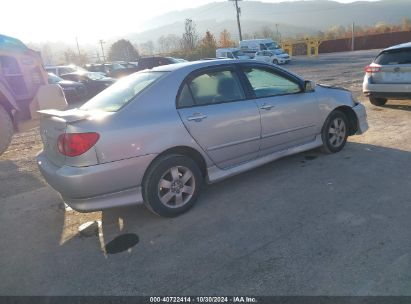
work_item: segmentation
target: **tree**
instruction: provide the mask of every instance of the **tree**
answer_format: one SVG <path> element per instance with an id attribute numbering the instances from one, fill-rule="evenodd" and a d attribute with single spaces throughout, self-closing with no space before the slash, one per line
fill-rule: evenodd
<path id="1" fill-rule="evenodd" d="M 79 54 L 72 49 L 71 48 L 67 48 L 63 53 L 63 56 L 62 61 L 66 64 L 74 64 L 80 66 L 82 66 L 89 62 L 89 58 L 88 57 L 84 52 Z"/>
<path id="2" fill-rule="evenodd" d="M 229 32 L 225 29 L 220 33 L 219 43 L 219 47 L 224 48 L 232 47 L 235 46 L 235 43 L 232 39 L 231 41 L 231 36 Z"/>
<path id="3" fill-rule="evenodd" d="M 406 31 L 410 31 L 411 29 L 411 20 L 408 18 L 407 17 L 403 17 L 401 23 L 401 30 Z"/>
<path id="4" fill-rule="evenodd" d="M 379 21 L 381 22 L 377 22 L 374 27 L 376 32 L 379 33 L 383 33 L 390 32 L 391 30 L 390 24 L 389 26 L 386 22 L 382 21 Z"/>
<path id="5" fill-rule="evenodd" d="M 53 53 L 51 48 L 49 44 L 44 44 L 41 50 L 41 54 L 43 61 L 45 65 L 52 65 L 53 63 Z"/>
<path id="6" fill-rule="evenodd" d="M 200 43 L 200 47 L 202 55 L 202 57 L 214 57 L 217 46 L 216 40 L 213 34 L 212 34 L 207 30 L 205 35 L 202 39 Z"/>
<path id="7" fill-rule="evenodd" d="M 194 22 L 190 19 L 186 19 L 185 22 L 185 31 L 181 40 L 181 43 L 183 50 L 188 51 L 193 51 L 196 47 L 198 43 L 198 35 L 196 31 L 196 27 Z"/>
<path id="8" fill-rule="evenodd" d="M 140 57 L 138 52 L 131 43 L 130 41 L 124 39 L 120 39 L 111 45 L 109 52 L 109 60 L 114 61 L 137 61 Z"/>
<path id="9" fill-rule="evenodd" d="M 163 35 L 159 38 L 157 42 L 158 46 L 158 49 L 160 53 L 168 53 L 177 51 L 180 47 L 180 38 L 174 34 L 170 34 L 166 36 Z"/>
<path id="10" fill-rule="evenodd" d="M 154 51 L 154 45 L 153 41 L 149 40 L 144 43 L 141 43 L 139 46 L 140 53 L 143 55 L 153 55 Z"/>

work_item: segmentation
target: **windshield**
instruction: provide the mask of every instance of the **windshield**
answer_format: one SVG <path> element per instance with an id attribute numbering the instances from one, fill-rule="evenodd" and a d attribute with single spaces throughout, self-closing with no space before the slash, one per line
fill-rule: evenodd
<path id="1" fill-rule="evenodd" d="M 275 49 L 277 50 L 273 50 L 272 53 L 274 53 L 276 55 L 280 55 L 284 53 L 285 52 L 281 49 Z"/>
<path id="2" fill-rule="evenodd" d="M 107 67 L 112 69 L 113 70 L 120 70 L 125 68 L 126 67 L 118 63 L 112 63 L 114 64 L 110 64 L 104 65 Z"/>
<path id="3" fill-rule="evenodd" d="M 52 73 L 48 73 L 48 81 L 50 84 L 59 83 L 57 82 L 63 81 L 63 79 L 59 77 Z"/>
<path id="4" fill-rule="evenodd" d="M 381 65 L 389 65 L 406 64 L 410 64 L 411 62 L 411 49 L 399 49 L 397 50 L 383 51 L 382 53 L 377 56 L 374 62 Z"/>
<path id="5" fill-rule="evenodd" d="M 2 47 L 15 48 L 24 50 L 28 48 L 19 40 L 11 37 L 0 35 L 0 48 Z"/>
<path id="6" fill-rule="evenodd" d="M 267 43 L 265 44 L 267 48 L 267 49 L 274 50 L 279 48 L 279 45 L 275 43 Z"/>
<path id="7" fill-rule="evenodd" d="M 238 51 L 233 51 L 232 54 L 236 57 L 238 58 L 240 56 L 244 56 L 244 53 L 240 50 L 236 50 Z"/>
<path id="8" fill-rule="evenodd" d="M 90 72 L 92 73 L 86 73 L 86 77 L 92 80 L 99 80 L 105 78 L 105 76 L 100 73 L 94 72 Z"/>
<path id="9" fill-rule="evenodd" d="M 140 72 L 129 76 L 120 80 L 91 99 L 80 108 L 82 110 L 98 110 L 108 112 L 115 112 L 124 106 L 147 87 L 161 77 L 166 72 Z"/>

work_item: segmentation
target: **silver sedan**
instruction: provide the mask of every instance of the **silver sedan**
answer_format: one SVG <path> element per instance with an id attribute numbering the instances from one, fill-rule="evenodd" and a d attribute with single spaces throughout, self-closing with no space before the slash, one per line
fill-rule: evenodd
<path id="1" fill-rule="evenodd" d="M 183 63 L 158 67 L 133 74 L 123 79 L 96 96 L 80 108 L 66 111 L 42 110 L 41 132 L 44 148 L 37 157 L 40 170 L 49 184 L 61 194 L 66 203 L 76 210 L 86 212 L 144 202 L 150 210 L 162 216 L 172 217 L 183 213 L 194 205 L 204 180 L 212 183 L 286 156 L 322 146 L 325 153 L 335 153 L 343 148 L 349 135 L 360 134 L 368 129 L 365 107 L 356 101 L 350 92 L 341 88 L 317 85 L 279 67 L 253 61 L 214 60 Z"/>

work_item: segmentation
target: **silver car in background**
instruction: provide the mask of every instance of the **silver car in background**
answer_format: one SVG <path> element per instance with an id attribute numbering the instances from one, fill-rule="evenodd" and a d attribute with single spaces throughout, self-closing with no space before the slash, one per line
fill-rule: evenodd
<path id="1" fill-rule="evenodd" d="M 49 184 L 61 194 L 63 198 L 73 209 L 86 212 L 144 202 L 148 208 L 157 214 L 168 217 L 177 216 L 192 207 L 198 196 L 203 180 L 212 183 L 256 167 L 285 156 L 322 146 L 327 153 L 338 152 L 343 148 L 349 135 L 362 133 L 368 128 L 364 106 L 356 101 L 350 92 L 344 89 L 317 85 L 279 67 L 253 61 L 214 60 L 183 63 L 158 67 L 133 74 L 119 81 L 95 97 L 78 109 L 64 111 L 42 110 L 41 131 L 44 149 L 37 157 L 40 170 Z"/>
<path id="2" fill-rule="evenodd" d="M 365 67 L 365 73 L 363 85 L 363 91 L 365 95 L 369 97 L 370 102 L 375 105 L 380 106 L 384 105 L 388 99 L 411 99 L 411 42 L 398 45 L 385 49 L 378 54 L 371 64 Z"/>

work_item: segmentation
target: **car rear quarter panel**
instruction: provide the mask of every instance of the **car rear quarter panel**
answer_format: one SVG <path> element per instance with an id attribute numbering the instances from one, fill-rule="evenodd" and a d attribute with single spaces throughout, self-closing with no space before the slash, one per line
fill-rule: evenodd
<path id="1" fill-rule="evenodd" d="M 94 122 L 92 124 L 100 134 L 100 138 L 95 148 L 99 162 L 104 163 L 146 155 L 153 154 L 159 154 L 171 148 L 182 146 L 193 148 L 202 154 L 207 165 L 212 165 L 211 161 L 187 131 L 180 118 L 176 109 L 175 102 L 176 97 L 180 84 L 187 74 L 178 70 L 168 74 L 141 93 L 138 97 L 116 113 L 108 118 L 108 121 Z"/>

